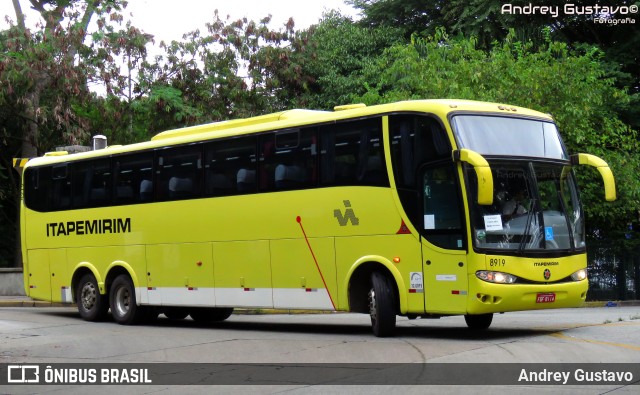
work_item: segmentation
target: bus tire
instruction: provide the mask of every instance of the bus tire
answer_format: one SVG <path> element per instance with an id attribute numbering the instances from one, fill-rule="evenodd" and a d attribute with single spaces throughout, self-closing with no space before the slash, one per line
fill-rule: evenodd
<path id="1" fill-rule="evenodd" d="M 371 288 L 368 295 L 368 302 L 373 332 L 376 337 L 385 337 L 392 336 L 395 330 L 396 320 L 394 295 L 388 277 L 378 272 L 373 272 L 371 276 Z"/>
<path id="2" fill-rule="evenodd" d="M 117 323 L 123 325 L 130 325 L 139 323 L 146 320 L 149 316 L 143 306 L 136 305 L 136 298 L 134 285 L 130 277 L 125 274 L 118 275 L 111 285 L 109 298 L 112 316 Z"/>
<path id="3" fill-rule="evenodd" d="M 190 315 L 193 320 L 197 322 L 209 323 L 214 322 L 220 322 L 225 320 L 230 317 L 233 312 L 234 308 L 198 308 L 191 310 Z"/>
<path id="4" fill-rule="evenodd" d="M 474 330 L 486 330 L 490 326 L 492 322 L 493 314 L 489 313 L 488 314 L 472 315 L 464 315 L 465 321 L 469 329 Z"/>
<path id="5" fill-rule="evenodd" d="M 79 313 L 82 318 L 87 321 L 102 321 L 107 317 L 109 306 L 107 295 L 100 294 L 96 278 L 93 274 L 87 273 L 81 277 L 76 290 L 76 301 Z"/>

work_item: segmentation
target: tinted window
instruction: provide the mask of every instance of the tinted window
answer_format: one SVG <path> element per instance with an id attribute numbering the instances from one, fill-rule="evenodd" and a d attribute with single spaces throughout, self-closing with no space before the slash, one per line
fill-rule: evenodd
<path id="1" fill-rule="evenodd" d="M 51 167 L 27 168 L 24 178 L 24 198 L 26 206 L 37 211 L 48 211 L 50 208 L 49 192 L 51 188 Z"/>
<path id="2" fill-rule="evenodd" d="M 421 229 L 428 241 L 440 247 L 451 249 L 460 249 L 464 247 L 464 240 L 462 226 L 461 209 L 459 203 L 460 199 L 456 174 L 456 166 L 452 163 L 426 168 L 423 174 L 422 188 L 424 192 L 423 197 L 423 221 Z"/>
<path id="3" fill-rule="evenodd" d="M 261 191 L 275 191 L 293 189 L 309 188 L 315 186 L 317 178 L 317 148 L 315 127 L 306 129 L 296 129 L 283 131 L 262 135 L 260 141 L 259 178 Z"/>
<path id="4" fill-rule="evenodd" d="M 415 188 L 417 171 L 422 164 L 436 160 L 450 158 L 451 150 L 445 131 L 435 119 L 426 116 L 406 115 L 397 115 L 390 117 L 392 163 L 397 187 L 402 188 Z"/>
<path id="5" fill-rule="evenodd" d="M 153 197 L 153 173 L 152 169 L 153 163 L 153 152 L 146 152 L 114 157 L 115 188 L 114 195 L 114 200 L 116 204 L 132 204 L 138 202 L 152 201 Z"/>
<path id="6" fill-rule="evenodd" d="M 320 127 L 321 159 L 321 185 L 325 186 L 342 185 L 356 185 L 389 186 L 385 163 L 382 139 L 381 120 L 377 118 L 373 119 L 353 121 Z"/>
<path id="7" fill-rule="evenodd" d="M 218 141 L 205 144 L 205 195 L 210 196 L 222 196 L 256 192 L 256 137 L 252 136 Z"/>
<path id="8" fill-rule="evenodd" d="M 51 182 L 49 191 L 49 197 L 52 210 L 63 210 L 71 208 L 71 178 L 69 173 L 67 164 L 63 164 L 61 165 L 55 165 L 52 167 L 51 178 Z"/>
<path id="9" fill-rule="evenodd" d="M 111 163 L 109 158 L 103 159 L 79 162 L 72 164 L 72 208 L 78 208 L 95 207 L 107 205 L 111 202 L 112 179 L 111 174 Z"/>
<path id="10" fill-rule="evenodd" d="M 194 198 L 200 196 L 202 175 L 202 146 L 198 144 L 188 146 L 163 149 L 157 151 L 157 178 L 158 185 L 155 191 L 157 200 L 170 200 Z"/>

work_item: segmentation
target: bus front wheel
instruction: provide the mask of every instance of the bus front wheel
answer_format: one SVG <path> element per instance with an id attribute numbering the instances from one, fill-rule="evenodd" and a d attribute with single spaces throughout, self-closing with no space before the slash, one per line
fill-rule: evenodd
<path id="1" fill-rule="evenodd" d="M 465 321 L 469 329 L 476 330 L 483 330 L 487 329 L 491 325 L 493 316 L 492 312 L 487 314 L 473 315 L 464 315 Z"/>
<path id="2" fill-rule="evenodd" d="M 112 316 L 117 323 L 124 325 L 128 325 L 135 324 L 142 321 L 145 314 L 144 307 L 136 305 L 135 289 L 131 278 L 127 275 L 122 274 L 115 278 L 111 286 L 110 293 L 110 304 Z"/>
<path id="3" fill-rule="evenodd" d="M 373 332 L 375 336 L 380 337 L 392 336 L 395 329 L 396 320 L 394 296 L 388 277 L 378 272 L 374 272 L 371 276 L 371 288 L 368 295 L 368 303 Z"/>
<path id="4" fill-rule="evenodd" d="M 100 321 L 105 319 L 108 313 L 109 306 L 107 298 L 107 295 L 100 294 L 96 278 L 93 274 L 87 273 L 81 277 L 76 290 L 76 299 L 78 310 L 82 318 L 87 321 Z"/>

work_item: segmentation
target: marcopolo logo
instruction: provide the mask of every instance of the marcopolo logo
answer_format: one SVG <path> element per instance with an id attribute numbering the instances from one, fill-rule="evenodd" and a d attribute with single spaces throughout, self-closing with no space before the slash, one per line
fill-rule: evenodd
<path id="1" fill-rule="evenodd" d="M 594 23 L 613 24 L 636 24 L 635 19 L 639 11 L 638 5 L 601 5 L 597 4 L 589 5 L 579 5 L 571 3 L 567 3 L 562 6 L 554 5 L 534 5 L 530 3 L 526 5 L 515 5 L 509 3 L 501 5 L 501 14 L 516 15 L 547 15 L 554 18 L 558 18 L 562 15 L 584 15 L 589 16 L 593 19 Z"/>

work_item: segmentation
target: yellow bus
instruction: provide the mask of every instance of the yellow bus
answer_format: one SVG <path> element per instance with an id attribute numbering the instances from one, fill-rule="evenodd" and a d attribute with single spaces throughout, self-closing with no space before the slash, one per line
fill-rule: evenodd
<path id="1" fill-rule="evenodd" d="M 89 322 L 103 319 L 110 313 L 118 324 L 140 323 L 163 314 L 170 318 L 221 322 L 236 308 L 328 310 L 369 313 L 375 336 L 393 335 L 397 316 L 431 318 L 463 314 L 470 329 L 488 329 L 494 313 L 581 306 L 588 289 L 583 213 L 572 167 L 581 163 L 596 167 L 603 177 L 605 199 L 615 200 L 615 183 L 607 163 L 588 154 L 568 155 L 551 116 L 511 105 L 455 100 L 422 100 L 373 106 L 357 105 L 339 106 L 333 111 L 291 110 L 250 118 L 208 124 L 163 132 L 146 142 L 74 154 L 52 153 L 31 160 L 24 166 L 21 226 L 25 292 L 34 299 L 77 304 L 80 315 Z"/>

